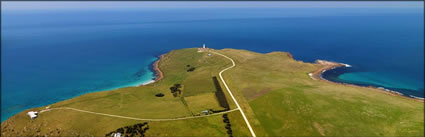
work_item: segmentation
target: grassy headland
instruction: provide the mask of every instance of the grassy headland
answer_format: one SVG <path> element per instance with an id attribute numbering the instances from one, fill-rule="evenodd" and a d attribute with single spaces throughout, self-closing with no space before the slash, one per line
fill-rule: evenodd
<path id="1" fill-rule="evenodd" d="M 225 49 L 216 51 L 233 59 L 237 66 L 223 73 L 224 79 L 245 112 L 257 136 L 424 136 L 424 104 L 415 100 L 377 92 L 373 89 L 345 85 L 311 79 L 308 74 L 324 67 L 320 64 L 306 63 L 294 60 L 289 53 L 277 52 L 262 54 L 244 50 Z M 219 71 L 231 65 L 228 59 L 216 55 L 208 56 L 206 52 L 199 53 L 196 49 L 182 49 L 169 52 L 163 56 L 157 64 L 162 73 L 163 78 L 153 84 L 137 87 L 131 87 L 87 94 L 50 105 L 51 108 L 70 107 L 94 112 L 149 119 L 189 117 L 196 115 L 201 115 L 200 111 L 207 109 L 219 110 L 224 108 L 220 106 L 217 98 L 214 94 L 217 90 L 214 85 L 212 77 L 217 76 Z M 123 127 L 146 122 L 98 115 L 69 110 L 53 110 L 39 114 L 38 118 L 32 120 L 25 114 L 29 111 L 45 109 L 43 107 L 26 110 L 8 119 L 1 124 L 2 136 L 55 135 L 69 136 L 82 135 L 104 136 L 110 132 Z M 213 116 L 183 120 L 167 121 L 147 121 L 150 128 L 146 131 L 145 136 L 227 136 L 222 114 Z M 233 111 L 228 114 L 233 136 L 249 136 L 250 133 L 245 124 L 239 111 Z M 228 92 L 224 91 L 231 109 L 235 109 L 235 105 L 229 97 Z M 174 94 L 169 89 L 179 83 L 179 87 Z M 165 97 L 155 97 L 159 93 L 163 93 Z M 194 71 L 187 71 L 192 67 Z"/>

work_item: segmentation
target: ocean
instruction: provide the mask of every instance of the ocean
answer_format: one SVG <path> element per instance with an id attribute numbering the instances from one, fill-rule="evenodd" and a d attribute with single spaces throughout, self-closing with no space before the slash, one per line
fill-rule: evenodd
<path id="1" fill-rule="evenodd" d="M 323 77 L 330 80 L 368 86 L 369 85 L 395 90 L 407 96 L 424 97 L 424 15 L 423 8 L 231 8 L 181 9 L 174 8 L 154 9 L 146 9 L 50 10 L 28 11 L 2 11 L 1 38 L 1 117 L 2 121 L 19 112 L 34 107 L 40 107 L 87 93 L 138 85 L 151 81 L 156 76 L 152 70 L 152 64 L 160 55 L 175 49 L 201 47 L 204 42 L 207 47 L 218 49 L 227 48 L 244 49 L 264 53 L 275 51 L 286 51 L 291 53 L 295 59 L 307 62 L 313 62 L 317 59 L 321 59 L 351 64 L 351 68 L 340 68 L 326 72 Z"/>

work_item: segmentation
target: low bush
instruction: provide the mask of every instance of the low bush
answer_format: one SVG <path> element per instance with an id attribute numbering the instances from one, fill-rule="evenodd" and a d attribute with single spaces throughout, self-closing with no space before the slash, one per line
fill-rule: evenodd
<path id="1" fill-rule="evenodd" d="M 158 97 L 163 97 L 165 95 L 163 93 L 159 93 L 154 96 Z"/>
<path id="2" fill-rule="evenodd" d="M 180 91 L 181 85 L 182 84 L 174 84 L 171 88 L 170 86 L 170 90 L 174 97 L 178 97 L 176 96 L 181 95 L 181 89 Z"/>
<path id="3" fill-rule="evenodd" d="M 187 72 L 191 72 L 195 70 L 195 69 L 196 68 L 192 67 L 188 69 Z"/>
<path id="4" fill-rule="evenodd" d="M 140 136 L 143 137 L 145 136 L 145 132 L 149 129 L 149 124 L 148 126 L 147 122 L 143 122 L 145 123 L 139 123 L 131 126 L 127 126 L 122 128 L 120 128 L 105 135 L 107 137 L 115 136 L 113 135 L 116 133 L 121 133 L 121 136 L 126 137 Z"/>

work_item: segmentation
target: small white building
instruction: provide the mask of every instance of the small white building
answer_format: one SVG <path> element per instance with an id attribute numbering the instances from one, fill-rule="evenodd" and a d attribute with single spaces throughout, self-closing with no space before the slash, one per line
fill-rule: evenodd
<path id="1" fill-rule="evenodd" d="M 39 113 L 35 111 L 31 111 L 27 113 L 30 117 L 32 119 L 33 119 L 37 118 L 38 114 Z"/>
<path id="2" fill-rule="evenodd" d="M 116 137 L 121 137 L 123 135 L 121 133 L 117 132 L 116 134 L 115 132 L 113 136 Z"/>
<path id="3" fill-rule="evenodd" d="M 210 111 L 208 110 L 204 110 L 200 112 L 204 114 L 207 115 L 208 115 Z"/>

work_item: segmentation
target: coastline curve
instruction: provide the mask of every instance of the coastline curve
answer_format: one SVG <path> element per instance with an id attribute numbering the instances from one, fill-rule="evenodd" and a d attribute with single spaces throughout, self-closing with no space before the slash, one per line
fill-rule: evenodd
<path id="1" fill-rule="evenodd" d="M 407 96 L 403 94 L 396 91 L 390 90 L 382 87 L 368 86 L 362 86 L 350 83 L 338 82 L 332 81 L 327 79 L 323 77 L 323 73 L 324 73 L 327 71 L 343 67 L 352 67 L 351 65 L 342 63 L 334 62 L 323 60 L 316 60 L 315 63 L 318 64 L 319 64 L 324 66 L 308 74 L 313 80 L 319 80 L 331 83 L 345 85 L 343 86 L 348 86 L 364 88 L 373 89 L 383 93 L 395 96 L 400 96 L 398 97 L 406 98 L 414 100 L 421 102 L 424 102 L 424 98 L 417 97 L 413 96 Z"/>

